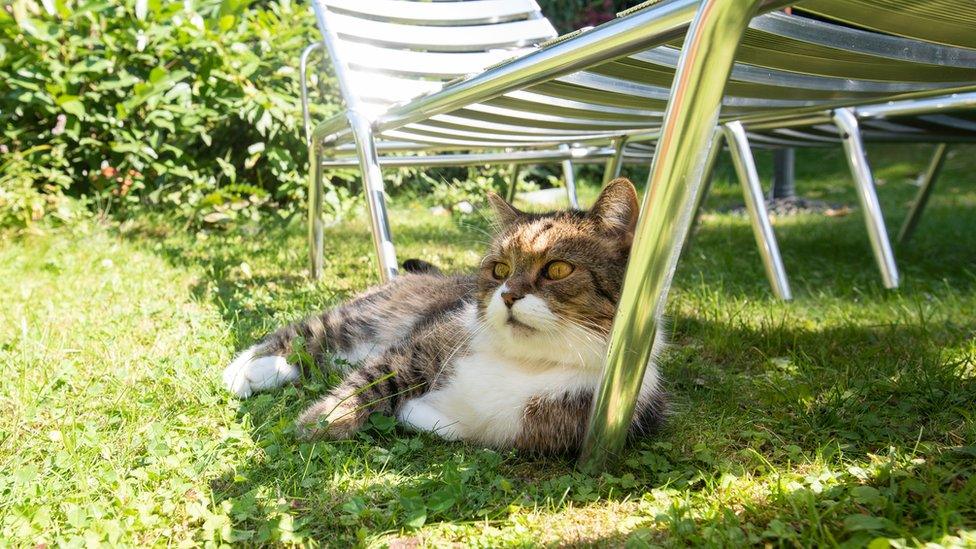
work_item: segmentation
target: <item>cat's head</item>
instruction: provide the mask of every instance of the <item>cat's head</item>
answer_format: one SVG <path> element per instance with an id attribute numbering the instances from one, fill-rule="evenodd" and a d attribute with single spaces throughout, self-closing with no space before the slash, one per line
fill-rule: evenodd
<path id="1" fill-rule="evenodd" d="M 602 364 L 602 354 L 615 312 L 638 213 L 637 194 L 630 180 L 619 178 L 609 183 L 589 211 L 561 211 L 541 214 L 521 212 L 496 194 L 488 196 L 498 222 L 498 230 L 482 263 L 479 275 L 479 310 L 481 322 L 497 344 L 524 358 L 549 358 L 561 349 L 585 363 L 591 362 L 591 357 L 582 356 L 584 352 L 598 355 L 595 362 Z"/>

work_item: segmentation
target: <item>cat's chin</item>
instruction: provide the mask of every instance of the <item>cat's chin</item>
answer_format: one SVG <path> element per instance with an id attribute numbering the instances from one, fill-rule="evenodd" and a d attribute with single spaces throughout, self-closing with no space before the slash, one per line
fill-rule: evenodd
<path id="1" fill-rule="evenodd" d="M 513 337 L 531 337 L 539 333 L 540 330 L 513 317 L 509 317 L 505 323 L 505 328 L 509 330 Z"/>

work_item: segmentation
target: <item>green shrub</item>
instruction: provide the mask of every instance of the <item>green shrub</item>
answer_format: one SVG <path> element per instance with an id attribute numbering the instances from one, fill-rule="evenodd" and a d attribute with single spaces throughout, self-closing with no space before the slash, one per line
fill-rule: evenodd
<path id="1" fill-rule="evenodd" d="M 307 155 L 302 134 L 297 64 L 301 50 L 318 36 L 309 5 L 283 0 L 251 2 L 247 0 L 11 0 L 0 11 L 0 179 L 0 225 L 25 225 L 51 211 L 60 219 L 69 215 L 63 195 L 79 197 L 99 214 L 130 215 L 136 206 L 164 206 L 197 223 L 216 223 L 272 211 L 287 215 L 304 208 Z M 501 187 L 498 169 L 386 170 L 392 193 L 425 194 L 443 203 L 482 196 L 485 189 Z M 634 2 L 580 0 L 569 2 L 542 1 L 543 10 L 564 31 Z M 326 213 L 334 216 L 345 212 L 360 194 L 355 171 L 339 171 L 326 180 Z M 330 75 L 317 84 L 326 93 L 312 105 L 317 121 L 338 111 L 339 101 Z M 535 183 L 552 184 L 558 167 L 545 165 L 525 176 Z"/>
<path id="2" fill-rule="evenodd" d="M 122 210 L 136 203 L 170 205 L 193 219 L 220 220 L 269 200 L 286 212 L 303 204 L 307 156 L 301 131 L 297 59 L 303 47 L 316 37 L 309 7 L 282 0 L 249 5 L 241 0 L 178 2 L 163 0 L 15 0 L 0 11 L 0 77 L 5 84 L 0 93 L 3 197 L 19 196 L 33 205 L 18 205 L 18 220 L 37 216 L 37 196 L 60 192 L 85 197 L 101 212 Z M 334 98 L 318 105 L 318 118 L 335 110 Z M 331 207 L 340 208 L 335 189 L 329 188 Z M 24 207 L 34 212 L 23 218 Z"/>

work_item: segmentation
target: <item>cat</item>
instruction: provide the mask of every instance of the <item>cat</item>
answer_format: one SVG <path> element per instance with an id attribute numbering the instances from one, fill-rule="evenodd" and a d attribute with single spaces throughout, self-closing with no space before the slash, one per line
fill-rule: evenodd
<path id="1" fill-rule="evenodd" d="M 355 435 L 372 412 L 395 415 L 401 425 L 414 430 L 431 432 L 447 440 L 459 440 L 501 449 L 514 448 L 539 455 L 578 452 L 585 433 L 593 397 L 599 385 L 613 319 L 638 213 L 637 193 L 629 180 L 620 178 L 608 183 L 589 212 L 574 210 L 538 214 L 521 212 L 496 194 L 488 195 L 498 227 L 476 275 L 447 276 L 427 262 L 410 260 L 406 273 L 333 309 L 278 330 L 239 355 L 223 372 L 224 385 L 240 398 L 301 379 L 300 368 L 287 362 L 299 337 L 318 368 L 334 368 L 329 353 L 357 366 L 345 369 L 341 383 L 298 417 L 297 428 L 300 436 L 344 439 Z M 665 342 L 660 329 L 641 388 L 630 434 L 648 434 L 663 422 L 666 404 L 655 361 Z"/>

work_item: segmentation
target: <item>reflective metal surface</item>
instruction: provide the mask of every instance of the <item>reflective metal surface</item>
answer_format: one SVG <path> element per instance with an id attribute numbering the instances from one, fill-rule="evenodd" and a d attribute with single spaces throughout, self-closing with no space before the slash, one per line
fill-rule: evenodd
<path id="1" fill-rule="evenodd" d="M 605 169 L 601 186 L 604 187 L 612 180 L 620 177 L 623 165 L 623 156 L 627 140 L 626 136 L 613 138 L 611 141 L 611 147 L 614 152 L 608 159 Z"/>
<path id="2" fill-rule="evenodd" d="M 697 200 L 693 208 L 693 213 L 690 219 L 688 240 L 685 245 L 686 249 L 690 247 L 692 243 L 693 231 L 694 227 L 699 223 L 703 207 L 711 188 L 714 177 L 714 170 L 717 159 L 723 147 L 724 137 L 724 132 L 718 125 L 713 132 L 712 142 L 709 146 L 709 154 L 705 161 L 702 178 L 702 187 Z"/>
<path id="3" fill-rule="evenodd" d="M 424 166 L 436 167 L 504 164 L 530 164 L 552 162 L 597 162 L 612 156 L 615 152 L 611 147 L 574 147 L 564 145 L 557 149 L 504 151 L 480 153 L 467 153 L 390 156 L 383 156 L 378 159 L 382 167 L 401 167 Z M 320 164 L 323 168 L 349 168 L 358 166 L 358 158 L 348 157 L 323 159 Z M 634 162 L 650 162 L 652 153 L 625 148 L 623 160 Z"/>
<path id="4" fill-rule="evenodd" d="M 861 137 L 857 118 L 851 109 L 838 109 L 833 112 L 834 121 L 840 133 L 850 168 L 855 182 L 858 198 L 862 208 L 870 242 L 885 287 L 890 289 L 897 288 L 899 284 L 899 276 L 894 256 L 875 189 L 874 182 Z"/>
<path id="5" fill-rule="evenodd" d="M 625 441 L 677 260 L 689 228 L 689 220 L 702 188 L 705 164 L 713 142 L 724 86 L 730 71 L 737 44 L 760 2 L 756 0 L 704 0 L 701 5 L 686 39 L 645 194 L 611 336 L 602 384 L 595 400 L 579 464 L 586 471 L 598 471 L 619 452 Z"/>
<path id="6" fill-rule="evenodd" d="M 514 201 L 517 190 L 517 186 L 519 173 L 519 166 L 515 163 L 510 163 L 507 170 L 508 185 L 507 185 L 505 198 L 510 204 Z"/>
<path id="7" fill-rule="evenodd" d="M 564 177 L 564 181 L 569 207 L 574 209 L 578 209 L 579 205 L 576 187 L 574 166 L 572 161 L 568 158 L 562 161 L 561 165 Z M 570 146 L 564 144 L 559 146 L 560 152 L 570 154 L 572 153 Z"/>
<path id="8" fill-rule="evenodd" d="M 300 92 L 304 134 L 307 146 L 311 144 L 312 136 L 312 123 L 309 105 L 309 97 L 307 81 L 308 77 L 308 60 L 311 54 L 323 47 L 322 42 L 315 42 L 306 47 L 301 54 L 299 66 Z"/>
<path id="9" fill-rule="evenodd" d="M 740 122 L 732 122 L 724 125 L 727 144 L 739 179 L 743 189 L 743 195 L 765 270 L 774 293 L 779 299 L 792 300 L 792 295 L 785 269 L 781 257 L 776 237 L 770 222 L 764 196 L 749 141 L 744 128 Z"/>
<path id="10" fill-rule="evenodd" d="M 936 43 L 947 43 L 970 48 L 976 48 L 976 35 L 973 31 L 976 26 L 976 4 L 969 2 L 952 2 L 928 0 L 879 0 L 869 1 L 831 0 L 807 0 L 802 3 L 802 8 L 822 16 L 893 35 L 915 38 Z"/>
<path id="11" fill-rule="evenodd" d="M 319 161 L 320 155 L 320 147 L 313 144 L 308 147 L 309 154 L 308 221 L 309 265 L 309 274 L 312 279 L 318 279 L 322 273 L 324 253 L 324 226 L 322 216 L 323 199 L 322 172 Z"/>
<path id="12" fill-rule="evenodd" d="M 398 266 L 387 214 L 384 185 L 375 147 L 371 126 L 365 117 L 354 111 L 348 111 L 349 122 L 355 136 L 365 196 L 371 223 L 371 228 L 381 282 L 386 282 L 398 275 Z"/>
<path id="13" fill-rule="evenodd" d="M 937 179 L 942 170 L 949 146 L 944 144 L 938 144 L 931 159 L 909 211 L 900 229 L 897 240 L 900 245 L 904 245 L 910 239 L 925 208 L 932 190 Z"/>

